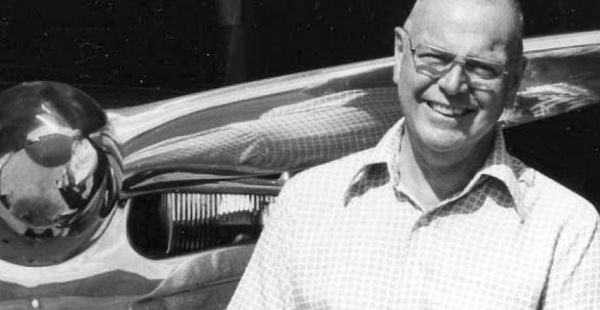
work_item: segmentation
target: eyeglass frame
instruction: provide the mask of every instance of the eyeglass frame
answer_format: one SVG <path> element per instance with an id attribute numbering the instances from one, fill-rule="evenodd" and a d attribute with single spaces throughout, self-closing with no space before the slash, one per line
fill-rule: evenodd
<path id="1" fill-rule="evenodd" d="M 463 69 L 466 83 L 470 88 L 487 91 L 494 89 L 497 84 L 490 85 L 480 84 L 476 82 L 473 84 L 471 75 L 477 76 L 477 74 L 470 71 L 466 66 L 466 65 L 469 60 L 497 67 L 502 69 L 500 73 L 496 76 L 488 79 L 482 78 L 480 79 L 494 82 L 498 80 L 498 85 L 503 81 L 504 77 L 510 74 L 509 65 L 497 61 L 484 59 L 481 58 L 457 54 L 446 49 L 429 43 L 420 43 L 413 47 L 412 37 L 406 29 L 399 27 L 406 35 L 408 39 L 409 46 L 408 46 L 412 56 L 413 66 L 416 72 L 429 77 L 437 81 L 449 73 L 453 69 L 455 65 L 459 65 Z M 442 70 L 438 76 L 418 68 L 418 62 L 423 66 L 439 71 L 430 65 L 421 63 L 417 58 L 416 54 L 417 48 L 422 45 L 434 50 L 434 51 L 444 53 L 453 56 L 452 60 L 448 64 L 446 69 Z"/>

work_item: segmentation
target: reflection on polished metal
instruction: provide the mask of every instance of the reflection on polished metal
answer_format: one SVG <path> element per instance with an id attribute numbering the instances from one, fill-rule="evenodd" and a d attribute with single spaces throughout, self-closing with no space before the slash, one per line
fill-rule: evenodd
<path id="1" fill-rule="evenodd" d="M 54 82 L 32 82 L 19 85 L 0 93 L 0 259 L 21 265 L 38 266 L 60 263 L 83 251 L 98 238 L 108 223 L 120 189 L 122 171 L 121 156 L 105 114 L 96 101 L 83 92 L 68 85 Z"/>

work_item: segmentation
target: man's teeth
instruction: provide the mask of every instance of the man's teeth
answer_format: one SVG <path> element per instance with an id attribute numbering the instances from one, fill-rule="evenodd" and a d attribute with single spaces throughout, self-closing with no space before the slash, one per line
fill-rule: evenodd
<path id="1" fill-rule="evenodd" d="M 441 114 L 449 116 L 461 116 L 466 114 L 469 113 L 469 110 L 465 109 L 451 107 L 447 105 L 440 104 L 435 102 L 430 102 L 428 101 L 427 103 L 429 107 L 433 109 L 435 111 Z"/>

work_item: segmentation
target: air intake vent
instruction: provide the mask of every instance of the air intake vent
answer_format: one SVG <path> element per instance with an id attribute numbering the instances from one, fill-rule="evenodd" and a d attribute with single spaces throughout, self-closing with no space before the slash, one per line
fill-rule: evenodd
<path id="1" fill-rule="evenodd" d="M 262 214 L 275 199 L 275 195 L 265 194 L 205 193 L 192 193 L 174 192 L 170 193 L 154 194 L 135 198 L 132 203 L 131 215 L 129 221 L 130 238 L 136 249 L 146 256 L 159 258 L 205 250 L 213 248 L 251 242 L 256 241 L 262 228 Z"/>

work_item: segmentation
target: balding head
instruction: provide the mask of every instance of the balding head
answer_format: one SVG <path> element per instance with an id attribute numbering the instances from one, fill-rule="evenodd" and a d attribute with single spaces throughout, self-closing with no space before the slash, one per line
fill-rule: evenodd
<path id="1" fill-rule="evenodd" d="M 468 19 L 470 15 L 479 13 L 481 8 L 488 8 L 492 7 L 496 13 L 504 16 L 502 25 L 492 25 L 490 26 L 506 27 L 512 33 L 510 43 L 508 46 L 510 58 L 514 61 L 521 58 L 523 51 L 522 37 L 523 29 L 523 17 L 520 5 L 516 0 L 454 0 L 450 1 L 446 0 L 417 0 L 411 12 L 404 25 L 404 28 L 414 35 L 418 35 L 424 28 L 428 28 L 430 23 L 435 23 L 440 21 L 440 14 L 449 14 L 453 12 L 460 12 L 467 13 L 463 18 Z M 486 25 L 475 25 L 481 27 Z"/>
<path id="2" fill-rule="evenodd" d="M 521 23 L 520 11 L 514 0 L 418 0 L 404 27 L 396 29 L 394 79 L 396 83 L 409 140 L 424 154 L 428 153 L 442 164 L 450 164 L 452 155 L 460 159 L 465 154 L 476 156 L 487 154 L 494 138 L 494 128 L 505 107 L 513 104 L 524 72 L 526 61 L 522 56 Z"/>

